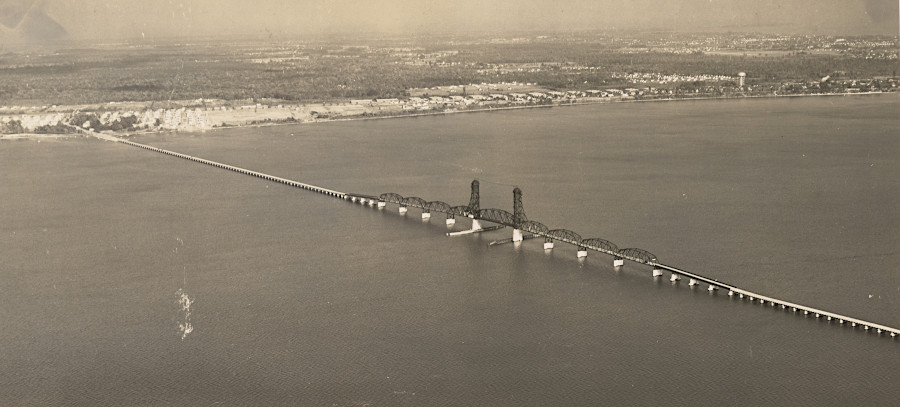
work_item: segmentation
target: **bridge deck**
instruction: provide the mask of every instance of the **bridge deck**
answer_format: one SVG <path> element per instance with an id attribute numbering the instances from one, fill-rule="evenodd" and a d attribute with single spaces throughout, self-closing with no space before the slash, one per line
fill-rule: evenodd
<path id="1" fill-rule="evenodd" d="M 650 263 L 655 267 L 663 269 L 701 281 L 708 284 L 732 291 L 736 293 L 755 298 L 761 301 L 805 311 L 840 320 L 881 330 L 900 335 L 900 329 L 890 327 L 858 319 L 851 317 L 790 302 L 770 297 L 746 290 L 693 273 L 667 265 L 656 263 Z"/>
<path id="2" fill-rule="evenodd" d="M 115 141 L 144 149 L 161 153 L 224 169 L 291 186 L 316 192 L 343 199 L 347 197 L 346 193 L 341 192 L 317 186 L 274 176 L 230 165 L 175 152 L 120 139 L 115 139 Z"/>

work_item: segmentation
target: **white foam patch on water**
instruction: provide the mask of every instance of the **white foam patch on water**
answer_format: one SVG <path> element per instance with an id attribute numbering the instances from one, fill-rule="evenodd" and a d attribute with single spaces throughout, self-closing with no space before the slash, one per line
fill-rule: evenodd
<path id="1" fill-rule="evenodd" d="M 177 299 L 176 303 L 180 305 L 179 317 L 183 317 L 178 323 L 181 334 L 181 339 L 184 340 L 188 334 L 189 334 L 193 331 L 193 327 L 191 323 L 191 307 L 194 301 L 183 289 L 179 289 L 176 293 Z"/>

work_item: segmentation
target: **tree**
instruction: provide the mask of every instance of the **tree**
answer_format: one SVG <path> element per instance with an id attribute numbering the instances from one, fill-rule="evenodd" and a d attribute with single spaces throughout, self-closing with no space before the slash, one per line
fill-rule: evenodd
<path id="1" fill-rule="evenodd" d="M 25 130 L 20 120 L 12 120 L 0 126 L 0 133 L 7 134 L 18 134 L 25 133 Z"/>

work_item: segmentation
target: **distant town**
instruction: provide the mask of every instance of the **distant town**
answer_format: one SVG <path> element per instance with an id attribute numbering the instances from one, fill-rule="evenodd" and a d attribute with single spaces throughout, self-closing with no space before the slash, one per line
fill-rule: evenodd
<path id="1" fill-rule="evenodd" d="M 338 38 L 301 42 L 240 41 L 200 43 L 130 43 L 6 51 L 0 59 L 0 134 L 54 134 L 88 130 L 118 133 L 157 131 L 195 131 L 220 127 L 367 118 L 573 104 L 708 98 L 772 97 L 803 95 L 831 95 L 893 92 L 897 91 L 898 37 L 854 37 L 745 34 L 700 34 L 587 32 L 571 34 L 532 34 L 500 38 L 441 38 L 421 39 L 389 38 L 350 43 Z"/>

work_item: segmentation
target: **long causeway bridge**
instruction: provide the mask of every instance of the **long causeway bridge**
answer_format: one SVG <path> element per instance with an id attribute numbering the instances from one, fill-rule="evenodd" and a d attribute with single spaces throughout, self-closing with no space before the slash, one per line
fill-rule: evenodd
<path id="1" fill-rule="evenodd" d="M 419 197 L 405 197 L 396 193 L 384 193 L 378 196 L 343 192 L 279 177 L 209 160 L 92 132 L 87 133 L 95 137 L 259 178 L 265 180 L 319 193 L 332 197 L 383 209 L 389 204 L 397 205 L 400 214 L 406 214 L 411 207 L 417 209 L 425 220 L 430 219 L 432 213 L 444 213 L 446 226 L 454 226 L 457 217 L 471 219 L 471 229 L 447 233 L 449 237 L 483 232 L 508 227 L 512 228 L 512 237 L 491 244 L 514 243 L 544 237 L 544 250 L 552 250 L 556 242 L 577 246 L 577 258 L 587 257 L 589 250 L 612 256 L 614 267 L 622 267 L 626 260 L 648 266 L 654 278 L 660 278 L 668 271 L 673 283 L 686 278 L 690 287 L 705 285 L 710 292 L 727 291 L 728 296 L 809 315 L 825 320 L 895 338 L 900 334 L 899 329 L 758 294 L 712 278 L 661 263 L 655 255 L 646 250 L 638 248 L 620 248 L 610 241 L 600 238 L 584 238 L 576 232 L 565 229 L 551 229 L 542 223 L 527 219 L 522 201 L 522 191 L 518 188 L 513 189 L 513 212 L 495 208 L 480 208 L 479 180 L 471 182 L 471 193 L 468 205 L 456 206 L 440 201 L 428 201 Z M 482 222 L 491 223 L 485 227 Z"/>

